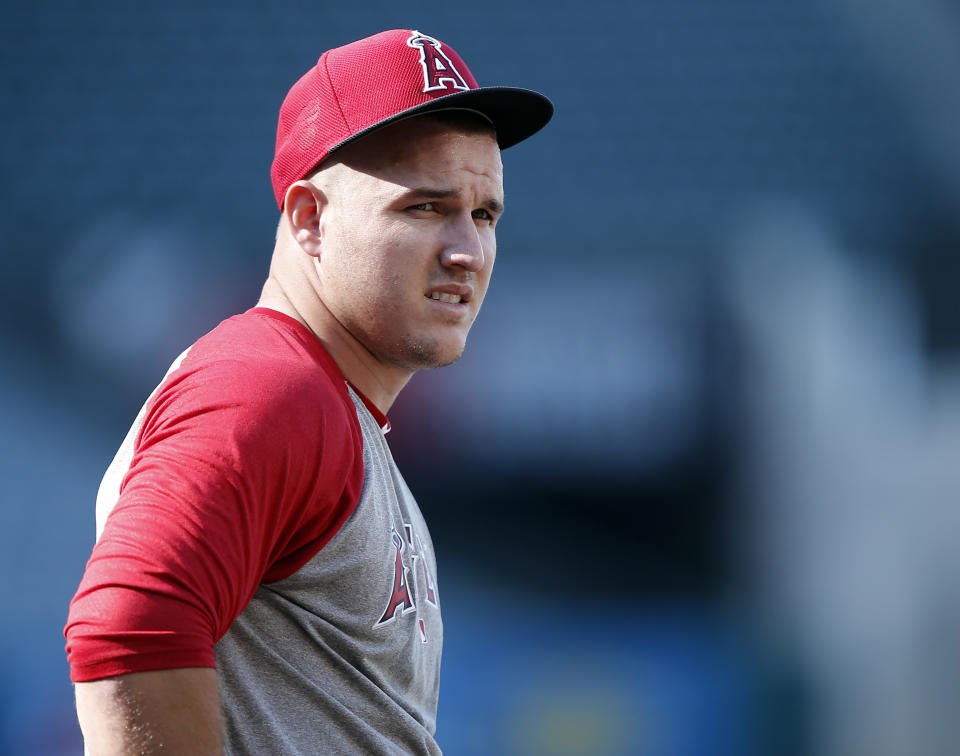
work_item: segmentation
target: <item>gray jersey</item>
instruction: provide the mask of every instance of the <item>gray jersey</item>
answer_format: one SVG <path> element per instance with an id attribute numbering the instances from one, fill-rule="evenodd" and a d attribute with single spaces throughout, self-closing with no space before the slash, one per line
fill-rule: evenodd
<path id="1" fill-rule="evenodd" d="M 362 432 L 364 476 L 359 505 L 337 534 L 308 563 L 287 578 L 260 586 L 249 604 L 216 646 L 226 737 L 225 754 L 440 754 L 434 738 L 443 634 L 433 546 L 420 510 L 397 468 L 380 428 L 359 397 L 351 391 Z"/>

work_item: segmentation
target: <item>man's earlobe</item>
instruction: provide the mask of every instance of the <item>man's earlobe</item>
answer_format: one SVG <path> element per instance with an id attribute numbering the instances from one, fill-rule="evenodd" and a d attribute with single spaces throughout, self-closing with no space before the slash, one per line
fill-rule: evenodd
<path id="1" fill-rule="evenodd" d="M 320 231 L 320 220 L 327 201 L 324 192 L 310 182 L 302 180 L 291 185 L 287 191 L 284 204 L 284 211 L 291 234 L 303 251 L 312 256 L 319 257 L 321 236 Z"/>

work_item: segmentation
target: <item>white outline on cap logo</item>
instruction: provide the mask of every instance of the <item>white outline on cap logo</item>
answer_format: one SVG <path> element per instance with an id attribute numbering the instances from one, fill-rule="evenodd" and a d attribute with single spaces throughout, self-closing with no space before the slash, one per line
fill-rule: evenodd
<path id="1" fill-rule="evenodd" d="M 449 58 L 442 50 L 442 44 L 436 39 L 413 29 L 411 37 L 407 41 L 408 46 L 420 49 L 420 63 L 423 71 L 424 81 L 424 92 L 447 89 L 443 82 L 450 82 L 455 89 L 466 90 L 470 89 L 461 75 Z M 428 45 L 433 50 L 428 57 L 426 49 Z"/>

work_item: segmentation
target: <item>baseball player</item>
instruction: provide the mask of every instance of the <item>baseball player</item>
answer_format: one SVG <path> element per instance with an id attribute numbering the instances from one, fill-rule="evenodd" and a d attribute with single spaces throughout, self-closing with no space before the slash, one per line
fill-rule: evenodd
<path id="1" fill-rule="evenodd" d="M 85 744 L 90 754 L 353 754 L 440 753 L 434 738 L 443 632 L 437 567 L 429 530 L 385 443 L 388 409 L 413 372 L 458 360 L 487 289 L 496 251 L 496 225 L 503 211 L 502 150 L 539 131 L 553 115 L 550 100 L 527 89 L 479 86 L 462 59 L 448 45 L 418 31 L 392 30 L 329 51 L 290 89 L 280 109 L 272 182 L 281 216 L 269 273 L 257 306 L 222 323 L 180 355 L 143 407 L 104 476 L 97 498 L 97 540 L 69 612 L 66 646 Z"/>

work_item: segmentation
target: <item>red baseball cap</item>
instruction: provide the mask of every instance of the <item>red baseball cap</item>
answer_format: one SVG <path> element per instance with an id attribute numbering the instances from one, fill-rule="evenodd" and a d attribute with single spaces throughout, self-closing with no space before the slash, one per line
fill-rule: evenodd
<path id="1" fill-rule="evenodd" d="M 270 174 L 278 206 L 282 209 L 286 192 L 291 184 L 309 174 L 329 153 L 351 141 L 402 118 L 445 109 L 466 109 L 478 112 L 493 123 L 501 150 L 511 146 L 539 131 L 552 118 L 553 106 L 547 97 L 530 90 L 511 87 L 481 87 L 456 51 L 434 38 L 414 30 L 391 30 L 330 50 L 291 87 L 280 108 L 275 155 Z"/>

